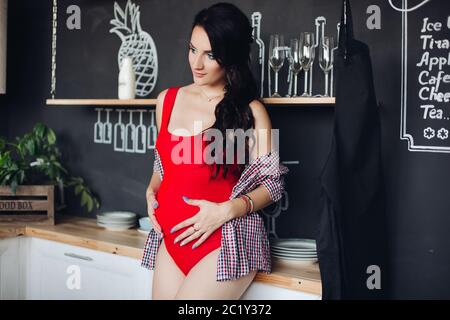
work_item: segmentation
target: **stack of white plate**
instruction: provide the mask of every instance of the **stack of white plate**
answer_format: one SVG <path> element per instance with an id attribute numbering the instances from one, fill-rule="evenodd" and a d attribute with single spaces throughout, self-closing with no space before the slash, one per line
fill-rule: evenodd
<path id="1" fill-rule="evenodd" d="M 291 238 L 287 239 L 270 239 L 271 251 L 272 256 L 279 259 L 284 260 L 303 262 L 316 262 L 317 260 L 316 242 L 312 239 L 304 239 Z"/>
<path id="2" fill-rule="evenodd" d="M 122 211 L 114 211 L 108 212 L 101 213 L 97 215 L 97 225 L 105 228 L 109 230 L 116 231 L 126 230 L 135 226 L 136 226 L 137 214 L 132 212 Z"/>

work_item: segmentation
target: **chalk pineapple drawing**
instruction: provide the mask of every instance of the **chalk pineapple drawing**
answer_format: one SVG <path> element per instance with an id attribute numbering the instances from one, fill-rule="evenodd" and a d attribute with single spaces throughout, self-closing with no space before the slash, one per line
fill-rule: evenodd
<path id="1" fill-rule="evenodd" d="M 146 32 L 141 29 L 139 7 L 128 0 L 124 12 L 116 2 L 114 4 L 114 18 L 110 22 L 114 27 L 110 29 L 110 33 L 114 33 L 118 35 L 122 42 L 118 54 L 118 62 L 119 68 L 124 57 L 128 56 L 132 58 L 136 77 L 136 96 L 147 96 L 154 88 L 156 83 L 158 72 L 158 67 L 157 52 L 155 44 L 151 36 Z"/>

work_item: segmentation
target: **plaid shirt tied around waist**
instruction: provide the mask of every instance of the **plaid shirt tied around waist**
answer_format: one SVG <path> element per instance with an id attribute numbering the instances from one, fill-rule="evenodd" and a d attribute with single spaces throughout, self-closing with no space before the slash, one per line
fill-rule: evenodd
<path id="1" fill-rule="evenodd" d="M 263 271 L 267 273 L 271 273 L 271 261 L 269 241 L 260 211 L 256 211 L 238 218 L 233 219 L 222 225 L 222 236 L 220 252 L 217 264 L 216 281 L 222 281 L 238 279 L 253 270 Z M 230 200 L 249 192 L 261 185 L 265 186 L 269 193 L 272 201 L 276 202 L 280 200 L 285 186 L 282 176 L 288 173 L 289 169 L 280 163 L 278 151 L 272 151 L 253 160 L 247 165 L 233 189 L 229 198 Z M 141 260 L 141 266 L 153 270 L 155 265 L 155 258 L 163 237 L 151 228 L 145 244 L 143 256 Z M 157 150 L 155 147 L 155 158 L 153 171 L 159 172 L 162 181 L 164 174 L 163 167 Z"/>

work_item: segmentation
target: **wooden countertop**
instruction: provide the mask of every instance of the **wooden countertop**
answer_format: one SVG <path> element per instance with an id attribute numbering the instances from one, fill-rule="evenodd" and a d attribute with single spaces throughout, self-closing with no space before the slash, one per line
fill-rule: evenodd
<path id="1" fill-rule="evenodd" d="M 87 218 L 65 215 L 67 216 L 57 216 L 55 220 L 55 225 L 39 225 L 35 224 L 21 225 L 4 225 L 0 224 L 0 239 L 8 237 L 21 236 L 31 236 L 97 250 L 129 257 L 137 259 L 141 259 L 147 235 L 139 232 L 135 229 L 117 232 L 104 229 L 96 224 L 96 219 Z M 282 262 L 274 258 L 272 262 L 272 273 L 268 274 L 261 272 L 257 274 L 255 280 L 264 283 L 290 289 L 318 295 L 321 295 L 321 286 L 320 273 L 318 263 L 310 264 L 294 264 Z"/>

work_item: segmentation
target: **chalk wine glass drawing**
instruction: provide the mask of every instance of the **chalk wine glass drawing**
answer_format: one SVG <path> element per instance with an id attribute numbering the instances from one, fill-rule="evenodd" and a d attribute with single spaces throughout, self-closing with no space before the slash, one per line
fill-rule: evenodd
<path id="1" fill-rule="evenodd" d="M 270 36 L 269 57 L 269 63 L 275 74 L 275 87 L 274 92 L 271 97 L 276 97 L 278 98 L 282 96 L 278 92 L 278 73 L 284 64 L 285 56 L 284 39 L 283 35 L 279 34 L 274 34 Z"/>
<path id="2" fill-rule="evenodd" d="M 114 1 L 114 18 L 110 22 L 114 27 L 110 29 L 110 33 L 114 33 L 119 37 L 122 42 L 118 54 L 118 63 L 119 69 L 122 64 L 122 60 L 126 57 L 131 57 L 136 77 L 136 95 L 141 97 L 149 95 L 153 90 L 155 86 L 158 74 L 158 68 L 157 49 L 152 37 L 146 32 L 142 30 L 140 22 L 140 14 L 139 7 L 128 0 L 124 10 Z"/>

